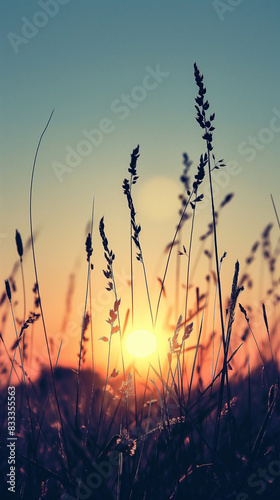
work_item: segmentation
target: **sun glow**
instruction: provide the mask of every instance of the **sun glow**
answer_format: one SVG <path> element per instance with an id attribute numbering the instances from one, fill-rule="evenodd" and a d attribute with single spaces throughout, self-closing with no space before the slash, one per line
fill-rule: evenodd
<path id="1" fill-rule="evenodd" d="M 139 358 L 145 358 L 153 354 L 157 347 L 157 340 L 154 334 L 147 330 L 140 329 L 134 331 L 129 334 L 126 340 L 126 348 L 129 353 L 133 356 Z"/>

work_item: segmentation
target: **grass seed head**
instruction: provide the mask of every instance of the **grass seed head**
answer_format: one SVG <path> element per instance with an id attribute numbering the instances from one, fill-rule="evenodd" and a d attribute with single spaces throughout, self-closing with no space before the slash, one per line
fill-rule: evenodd
<path id="1" fill-rule="evenodd" d="M 23 248 L 22 239 L 20 234 L 17 229 L 16 232 L 15 239 L 16 241 L 17 251 L 21 261 L 22 261 L 23 252 Z"/>
<path id="2" fill-rule="evenodd" d="M 11 293 L 11 289 L 10 285 L 9 280 L 5 280 L 5 283 L 6 293 L 9 301 L 11 302 L 12 295 Z"/>

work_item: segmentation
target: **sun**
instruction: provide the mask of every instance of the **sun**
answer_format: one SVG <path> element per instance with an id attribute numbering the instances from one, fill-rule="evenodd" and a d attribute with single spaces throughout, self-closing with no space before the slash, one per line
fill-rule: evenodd
<path id="1" fill-rule="evenodd" d="M 147 330 L 140 329 L 134 331 L 129 334 L 126 340 L 126 348 L 129 353 L 133 356 L 139 358 L 145 358 L 149 356 L 156 350 L 157 346 L 157 340 L 154 334 Z"/>

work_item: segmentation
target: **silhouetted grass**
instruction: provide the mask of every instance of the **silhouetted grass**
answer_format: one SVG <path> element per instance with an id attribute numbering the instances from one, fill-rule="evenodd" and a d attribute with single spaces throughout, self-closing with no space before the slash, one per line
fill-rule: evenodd
<path id="1" fill-rule="evenodd" d="M 106 264 L 103 274 L 108 281 L 106 289 L 113 299 L 108 313 L 107 328 L 99 339 L 108 349 L 104 373 L 96 373 L 91 306 L 92 241 L 94 218 L 92 210 L 91 227 L 86 239 L 87 279 L 76 370 L 59 367 L 60 346 L 53 366 L 50 341 L 45 323 L 35 256 L 35 241 L 32 225 L 32 195 L 35 167 L 40 144 L 50 120 L 41 135 L 36 152 L 32 172 L 30 192 L 30 238 L 35 274 L 35 311 L 27 316 L 23 270 L 21 266 L 24 295 L 24 317 L 18 334 L 14 311 L 13 295 L 16 291 L 16 266 L 6 282 L 6 290 L 0 300 L 0 306 L 3 310 L 0 337 L 0 368 L 2 379 L 0 397 L 3 409 L 1 423 L 0 490 L 2 499 L 13 497 L 8 492 L 7 471 L 8 386 L 13 372 L 23 396 L 16 398 L 16 498 L 32 500 L 47 498 L 62 500 L 102 499 L 131 500 L 179 499 L 202 500 L 246 500 L 250 498 L 277 499 L 280 486 L 280 447 L 279 438 L 280 408 L 278 392 L 279 378 L 278 334 L 277 322 L 268 315 L 265 300 L 269 297 L 276 308 L 279 303 L 278 250 L 273 248 L 271 237 L 272 225 L 268 224 L 251 249 L 243 265 L 236 261 L 231 285 L 222 287 L 221 274 L 226 253 L 220 256 L 218 244 L 218 225 L 220 213 L 232 200 L 234 193 L 228 193 L 216 210 L 212 182 L 216 170 L 225 166 L 224 160 L 216 161 L 213 151 L 214 113 L 207 115 L 209 107 L 203 77 L 195 64 L 195 79 L 198 89 L 196 100 L 197 121 L 202 130 L 206 150 L 200 157 L 192 185 L 189 157 L 184 153 L 184 170 L 181 179 L 185 190 L 180 196 L 179 220 L 173 238 L 166 248 L 166 261 L 162 276 L 154 277 L 161 285 L 154 313 L 139 235 L 141 231 L 132 197 L 132 186 L 138 179 L 136 166 L 139 155 L 139 145 L 132 151 L 129 169 L 130 179 L 123 180 L 123 190 L 127 198 L 130 218 L 131 317 L 133 326 L 135 309 L 140 306 L 135 301 L 135 285 L 132 240 L 137 248 L 136 260 L 142 264 L 151 323 L 155 325 L 162 319 L 158 313 L 166 308 L 164 328 L 169 332 L 169 339 L 163 332 L 161 341 L 166 346 L 165 355 L 157 357 L 158 365 L 150 361 L 144 375 L 138 372 L 135 364 L 125 366 L 123 347 L 123 337 L 130 319 L 130 308 L 123 304 L 117 291 L 114 270 L 115 253 L 109 247 L 104 219 L 100 219 L 99 228 Z M 255 287 L 249 268 L 258 255 L 266 264 L 272 287 L 260 298 L 263 324 L 255 330 L 251 305 L 236 307 L 243 289 Z M 39 378 L 32 381 L 24 360 L 24 338 L 40 321 L 43 325 L 43 332 L 48 355 L 48 366 L 42 366 Z M 211 211 L 207 231 L 200 236 L 200 249 L 193 260 L 194 230 L 199 216 L 196 206 L 204 201 L 199 189 L 205 181 L 210 185 Z M 208 270 L 204 283 L 193 283 L 192 273 L 203 259 L 207 259 Z M 174 248 L 177 248 L 174 289 L 171 293 L 166 283 Z M 62 332 L 70 315 L 74 281 L 71 275 L 67 296 Z M 8 306 L 12 315 L 16 338 L 11 346 L 6 329 Z M 116 333 L 119 338 L 119 356 L 115 366 L 111 367 L 112 339 Z M 16 243 L 21 265 L 23 253 L 21 237 L 17 230 Z M 127 312 L 123 325 L 118 311 L 122 306 Z M 87 347 L 86 331 L 90 326 L 91 352 Z M 184 229 L 189 222 L 189 242 L 185 243 Z M 215 322 L 218 306 L 220 322 Z M 28 357 L 33 357 L 31 341 Z M 278 220 L 276 207 L 272 197 L 274 211 Z M 241 321 L 236 325 L 236 314 Z M 18 350 L 20 362 L 15 358 Z M 257 352 L 256 362 L 251 361 Z"/>

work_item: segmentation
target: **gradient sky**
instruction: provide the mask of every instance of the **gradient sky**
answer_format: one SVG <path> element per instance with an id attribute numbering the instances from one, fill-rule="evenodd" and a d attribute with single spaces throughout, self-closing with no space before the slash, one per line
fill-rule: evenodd
<path id="1" fill-rule="evenodd" d="M 195 60 L 204 76 L 211 111 L 216 113 L 214 143 L 215 157 L 235 162 L 237 175 L 227 175 L 226 186 L 217 188 L 217 205 L 229 191 L 236 194 L 220 221 L 220 252 L 228 251 L 228 273 L 232 275 L 234 261 L 245 256 L 268 222 L 274 222 L 274 242 L 278 236 L 270 196 L 271 192 L 280 212 L 279 167 L 280 103 L 279 94 L 279 35 L 280 3 L 276 0 L 211 1 L 207 0 L 95 1 L 85 0 L 26 2 L 1 0 L 1 158 L 0 273 L 2 281 L 8 276 L 17 257 L 14 242 L 15 228 L 20 231 L 25 242 L 29 236 L 29 190 L 33 157 L 40 134 L 52 110 L 54 114 L 40 149 L 34 183 L 33 208 L 34 227 L 38 232 L 36 246 L 39 276 L 50 329 L 56 334 L 61 327 L 69 273 L 78 271 L 73 309 L 77 324 L 81 321 L 77 311 L 82 310 L 86 273 L 84 242 L 93 196 L 95 201 L 94 262 L 96 267 L 94 279 L 97 296 L 107 284 L 101 272 L 103 261 L 97 221 L 104 215 L 109 243 L 119 258 L 116 268 L 123 283 L 129 271 L 129 219 L 126 201 L 122 193 L 122 180 L 126 175 L 132 149 L 140 143 L 139 180 L 134 190 L 138 221 L 143 225 L 143 245 L 149 276 L 157 273 L 164 246 L 172 239 L 179 205 L 175 194 L 181 190 L 179 179 L 182 171 L 182 153 L 186 151 L 193 162 L 192 177 L 204 145 L 195 119 L 194 100 L 197 91 L 192 74 Z M 98 128 L 99 141 L 70 171 L 66 159 L 67 151 L 81 149 L 86 133 Z M 198 223 L 197 236 L 205 231 L 211 215 L 205 205 Z M 29 253 L 25 260 L 28 290 L 33 286 L 34 279 Z M 118 108 L 127 94 L 138 97 L 125 109 Z M 160 79 L 147 78 L 158 66 L 164 74 Z M 143 91 L 143 81 L 156 82 L 156 88 Z M 107 304 L 99 306 L 103 321 L 107 314 Z M 69 170 L 57 175 L 58 163 Z M 129 296 L 124 284 L 123 294 Z M 155 203 L 150 203 L 152 191 Z"/>

